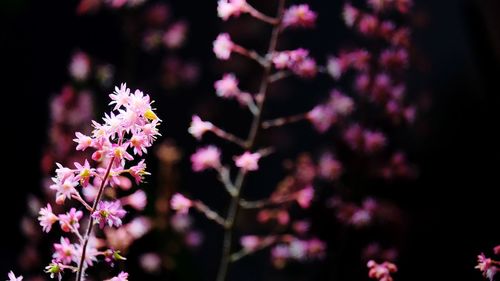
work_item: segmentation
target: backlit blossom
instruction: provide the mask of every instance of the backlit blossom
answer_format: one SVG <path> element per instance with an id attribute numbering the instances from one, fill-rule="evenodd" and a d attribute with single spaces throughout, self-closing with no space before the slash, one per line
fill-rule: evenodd
<path id="1" fill-rule="evenodd" d="M 114 110 L 121 109 L 119 108 L 124 107 L 129 104 L 130 100 L 130 90 L 131 89 L 127 88 L 126 83 L 122 83 L 119 89 L 116 85 L 114 92 L 108 96 L 113 100 L 109 103 L 110 105 L 115 104 Z"/>
<path id="2" fill-rule="evenodd" d="M 23 276 L 16 277 L 14 273 L 11 270 L 8 274 L 8 276 L 9 280 L 6 281 L 21 281 L 23 280 Z"/>
<path id="3" fill-rule="evenodd" d="M 58 217 L 52 212 L 52 208 L 50 204 L 49 205 L 48 203 L 46 208 L 40 208 L 38 220 L 40 221 L 40 225 L 41 225 L 44 232 L 50 232 L 51 228 L 54 223 L 58 221 Z"/>
<path id="4" fill-rule="evenodd" d="M 391 275 L 391 273 L 393 273 L 397 272 L 397 268 L 395 264 L 389 262 L 385 262 L 381 264 L 379 264 L 372 260 L 371 260 L 367 263 L 367 268 L 368 266 L 369 270 L 368 276 L 371 278 L 376 279 L 380 281 L 392 281 L 393 279 Z"/>
<path id="5" fill-rule="evenodd" d="M 294 5 L 288 8 L 285 12 L 283 16 L 283 23 L 284 27 L 313 27 L 315 24 L 317 16 L 315 12 L 311 11 L 309 5 L 305 4 L 299 5 Z"/>
<path id="6" fill-rule="evenodd" d="M 145 160 L 143 159 L 137 164 L 129 168 L 129 174 L 133 177 L 134 177 L 136 184 L 138 184 L 142 182 L 145 175 L 150 175 L 150 173 L 146 172 L 146 167 Z"/>
<path id="7" fill-rule="evenodd" d="M 90 167 L 89 163 L 86 159 L 83 167 L 80 163 L 76 162 L 74 164 L 76 168 L 77 175 L 74 180 L 78 180 L 83 187 L 86 187 L 89 183 L 90 178 L 95 175 L 95 169 Z"/>
<path id="8" fill-rule="evenodd" d="M 75 134 L 77 138 L 72 141 L 76 142 L 78 144 L 76 148 L 76 150 L 81 150 L 83 151 L 90 146 L 91 146 L 92 142 L 92 138 L 83 134 L 79 132 L 76 132 Z"/>
<path id="9" fill-rule="evenodd" d="M 96 221 L 99 225 L 100 228 L 104 228 L 105 225 L 118 227 L 122 225 L 122 221 L 121 219 L 125 216 L 126 212 L 122 207 L 119 201 L 100 201 L 95 212 L 91 215 Z"/>
<path id="10" fill-rule="evenodd" d="M 77 231 L 79 228 L 79 221 L 82 217 L 83 216 L 83 212 L 82 211 L 78 211 L 74 208 L 71 208 L 70 211 L 65 214 L 63 214 L 59 215 L 59 221 L 61 228 L 64 232 L 71 232 L 75 230 Z"/>
<path id="11" fill-rule="evenodd" d="M 172 209 L 177 211 L 181 214 L 186 214 L 189 210 L 189 209 L 192 205 L 192 201 L 184 196 L 178 193 L 176 194 L 174 194 L 170 202 Z"/>
<path id="12" fill-rule="evenodd" d="M 248 5 L 245 0 L 219 0 L 218 2 L 217 13 L 218 11 L 218 16 L 225 21 L 229 19 L 232 16 L 238 17 L 241 14 L 247 11 Z"/>
<path id="13" fill-rule="evenodd" d="M 195 114 L 192 118 L 191 124 L 189 128 L 188 127 L 188 132 L 192 135 L 197 139 L 201 139 L 201 138 L 205 132 L 212 130 L 213 126 L 213 124 L 209 122 L 203 121 L 202 121 L 200 117 L 196 115 Z"/>
<path id="14" fill-rule="evenodd" d="M 225 74 L 221 80 L 216 81 L 214 85 L 215 87 L 217 96 L 225 98 L 232 98 L 238 96 L 241 92 L 238 86 L 239 81 L 238 80 L 235 76 L 234 74 Z"/>
<path id="15" fill-rule="evenodd" d="M 219 35 L 216 39 L 213 44 L 213 50 L 217 57 L 218 58 L 222 60 L 227 60 L 230 58 L 232 50 L 234 46 L 234 44 L 231 40 L 231 39 L 229 35 L 230 34 L 224 33 Z"/>
<path id="16" fill-rule="evenodd" d="M 245 153 L 241 155 L 234 158 L 236 166 L 240 168 L 244 171 L 254 171 L 259 169 L 258 164 L 260 157 L 261 159 L 261 154 L 259 153 L 253 153 L 246 151 Z"/>
<path id="17" fill-rule="evenodd" d="M 54 184 L 51 185 L 50 188 L 56 191 L 56 203 L 58 204 L 62 204 L 64 203 L 66 199 L 71 199 L 72 195 L 77 193 L 76 189 L 75 188 L 78 184 L 78 182 L 71 179 L 67 179 L 62 182 L 58 179 L 57 178 L 53 178 Z"/>
<path id="18" fill-rule="evenodd" d="M 261 242 L 261 239 L 258 237 L 254 235 L 249 235 L 241 237 L 240 242 L 243 248 L 247 251 L 251 252 L 256 250 L 259 246 Z"/>
<path id="19" fill-rule="evenodd" d="M 82 52 L 77 52 L 77 53 L 73 55 L 69 68 L 70 75 L 76 80 L 81 81 L 83 81 L 87 79 L 89 75 L 90 71 L 90 59 L 87 54 L 86 54 Z"/>
<path id="20" fill-rule="evenodd" d="M 193 170 L 197 172 L 212 168 L 215 169 L 219 168 L 221 165 L 220 160 L 221 154 L 220 150 L 216 147 L 212 145 L 204 147 L 197 150 L 191 157 L 192 166 Z"/>
<path id="21" fill-rule="evenodd" d="M 314 196 L 314 188 L 311 186 L 309 186 L 299 191 L 296 198 L 297 203 L 303 208 L 309 208 L 311 204 L 311 202 Z"/>
<path id="22" fill-rule="evenodd" d="M 55 252 L 53 253 L 53 257 L 56 261 L 66 265 L 70 264 L 74 258 L 75 253 L 76 255 L 76 250 L 74 245 L 69 242 L 71 241 L 67 238 L 61 237 L 60 239 L 60 243 L 56 243 L 54 244 L 54 248 Z"/>

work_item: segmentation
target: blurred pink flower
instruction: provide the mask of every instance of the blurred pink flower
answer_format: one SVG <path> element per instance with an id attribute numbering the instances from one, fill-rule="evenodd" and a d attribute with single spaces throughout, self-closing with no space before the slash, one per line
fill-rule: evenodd
<path id="1" fill-rule="evenodd" d="M 201 139 L 201 138 L 205 132 L 212 130 L 214 126 L 213 125 L 212 123 L 204 121 L 202 121 L 200 117 L 196 115 L 194 115 L 193 114 L 191 123 L 189 129 L 188 127 L 188 132 L 192 135 L 197 139 Z"/>
<path id="2" fill-rule="evenodd" d="M 391 273 L 393 273 L 397 272 L 397 268 L 395 264 L 389 262 L 385 262 L 381 264 L 379 264 L 372 260 L 370 260 L 367 264 L 369 271 L 368 275 L 370 278 L 377 279 L 380 281 L 392 281 L 393 279 L 391 275 Z"/>
<path id="3" fill-rule="evenodd" d="M 228 33 L 219 34 L 213 44 L 213 50 L 218 59 L 224 60 L 228 60 L 230 58 L 232 50 L 234 46 L 234 44 L 231 40 L 231 38 Z"/>
<path id="4" fill-rule="evenodd" d="M 217 13 L 218 11 L 218 16 L 225 21 L 229 19 L 232 16 L 238 17 L 242 13 L 246 12 L 248 8 L 248 3 L 247 5 L 246 0 L 219 0 L 218 2 Z"/>
<path id="5" fill-rule="evenodd" d="M 21 281 L 23 280 L 23 276 L 16 277 L 14 273 L 11 270 L 8 274 L 8 276 L 9 280 L 6 281 Z"/>
<path id="6" fill-rule="evenodd" d="M 212 145 L 211 145 L 198 149 L 191 157 L 192 169 L 197 172 L 212 168 L 215 169 L 219 168 L 221 166 L 220 159 L 221 155 L 221 151 L 216 147 Z"/>
<path id="7" fill-rule="evenodd" d="M 38 220 L 40 221 L 40 225 L 42 226 L 43 231 L 48 233 L 51 229 L 53 224 L 58 221 L 58 217 L 52 212 L 52 208 L 50 204 L 47 204 L 47 207 L 43 208 L 40 209 L 39 214 Z"/>
<path id="8" fill-rule="evenodd" d="M 253 153 L 246 151 L 245 153 L 239 156 L 234 157 L 235 162 L 236 166 L 240 168 L 244 171 L 254 171 L 258 170 L 259 166 L 258 165 L 259 159 L 261 158 L 261 154 L 257 152 Z"/>
<path id="9" fill-rule="evenodd" d="M 172 209 L 179 212 L 179 213 L 184 214 L 188 213 L 190 207 L 191 209 L 192 205 L 192 201 L 184 196 L 178 193 L 174 194 L 170 202 Z"/>
<path id="10" fill-rule="evenodd" d="M 285 12 L 283 16 L 283 27 L 302 27 L 307 28 L 314 27 L 317 18 L 317 14 L 310 9 L 309 5 L 305 4 L 299 5 L 294 5 L 288 8 Z"/>

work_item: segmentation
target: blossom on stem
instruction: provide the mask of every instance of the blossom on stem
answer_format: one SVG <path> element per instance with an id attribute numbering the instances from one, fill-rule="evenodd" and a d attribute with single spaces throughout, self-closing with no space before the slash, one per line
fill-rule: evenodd
<path id="1" fill-rule="evenodd" d="M 150 173 L 146 172 L 146 167 L 145 160 L 143 159 L 137 164 L 129 168 L 129 174 L 133 177 L 134 177 L 136 184 L 138 184 L 142 182 L 145 175 L 150 175 Z"/>
<path id="2" fill-rule="evenodd" d="M 172 209 L 179 212 L 181 214 L 186 214 L 192 206 L 192 201 L 184 196 L 178 193 L 176 193 L 172 198 L 170 202 Z"/>
<path id="3" fill-rule="evenodd" d="M 309 5 L 305 4 L 299 5 L 294 5 L 290 7 L 284 12 L 283 19 L 283 23 L 282 23 L 284 27 L 302 27 L 307 28 L 314 27 L 317 18 L 317 14 L 310 9 Z"/>
<path id="4" fill-rule="evenodd" d="M 482 252 L 478 257 L 478 263 L 476 267 L 475 268 L 479 270 L 483 273 L 483 276 L 487 278 L 491 281 L 492 281 L 498 270 L 498 269 L 493 263 L 491 258 L 487 258 Z"/>
<path id="5" fill-rule="evenodd" d="M 101 229 L 105 227 L 105 225 L 114 226 L 118 227 L 122 225 L 121 219 L 125 216 L 126 212 L 122 207 L 119 201 L 100 201 L 95 212 L 91 215 L 96 221 Z"/>
<path id="6" fill-rule="evenodd" d="M 90 167 L 88 160 L 85 160 L 85 162 L 83 166 L 79 163 L 75 162 L 74 164 L 76 168 L 78 174 L 75 178 L 75 180 L 79 180 L 81 185 L 84 187 L 88 186 L 90 178 L 95 175 L 95 169 Z"/>
<path id="7" fill-rule="evenodd" d="M 237 167 L 241 168 L 244 172 L 258 170 L 258 162 L 262 155 L 259 152 L 253 153 L 246 151 L 245 153 L 239 156 L 234 157 L 234 160 Z"/>
<path id="8" fill-rule="evenodd" d="M 54 251 L 52 258 L 59 263 L 66 265 L 70 264 L 74 258 L 76 253 L 76 250 L 75 245 L 71 244 L 69 239 L 67 238 L 61 237 L 60 239 L 60 243 L 56 243 L 52 246 L 54 246 L 55 253 Z"/>
<path id="9" fill-rule="evenodd" d="M 70 211 L 65 214 L 63 214 L 59 215 L 59 221 L 61 228 L 64 232 L 71 232 L 74 230 L 78 230 L 80 226 L 79 221 L 82 217 L 83 216 L 83 212 L 82 211 L 78 211 L 74 208 L 71 208 Z"/>
<path id="10" fill-rule="evenodd" d="M 194 115 L 193 114 L 191 123 L 189 129 L 188 127 L 188 132 L 192 135 L 197 139 L 200 140 L 204 133 L 212 130 L 214 126 L 213 126 L 212 122 L 202 121 L 200 117 L 196 115 Z"/>
<path id="11" fill-rule="evenodd" d="M 6 281 L 21 281 L 23 280 L 23 276 L 16 277 L 14 273 L 11 270 L 8 274 L 8 276 L 9 280 Z"/>
<path id="12" fill-rule="evenodd" d="M 252 235 L 241 236 L 240 242 L 242 246 L 246 251 L 251 252 L 255 251 L 260 245 L 261 241 L 261 240 L 258 236 Z"/>
<path id="13" fill-rule="evenodd" d="M 55 182 L 50 187 L 50 189 L 52 189 L 56 191 L 56 203 L 58 204 L 62 204 L 64 203 L 66 199 L 71 198 L 72 195 L 77 193 L 76 189 L 75 188 L 78 184 L 78 182 L 73 179 L 68 178 L 62 182 L 57 178 L 53 178 L 51 179 Z"/>
<path id="14" fill-rule="evenodd" d="M 90 146 L 91 146 L 92 142 L 92 138 L 79 132 L 74 133 L 76 137 L 77 138 L 72 140 L 78 144 L 76 148 L 76 150 L 81 150 L 83 151 Z"/>
<path id="15" fill-rule="evenodd" d="M 50 204 L 49 205 L 48 203 L 46 208 L 41 208 L 39 212 L 39 216 L 38 219 L 42 228 L 43 231 L 48 233 L 51 229 L 53 224 L 58 221 L 58 217 L 52 212 L 52 208 Z"/>
<path id="16" fill-rule="evenodd" d="M 218 11 L 218 16 L 225 21 L 229 19 L 232 16 L 236 17 L 240 16 L 240 14 L 247 12 L 248 6 L 246 0 L 219 0 L 218 2 L 217 13 Z"/>
<path id="17" fill-rule="evenodd" d="M 230 34 L 224 33 L 219 35 L 216 39 L 213 44 L 213 50 L 217 58 L 221 59 L 222 60 L 227 60 L 230 58 L 232 50 L 233 50 L 234 44 L 231 40 Z"/>
<path id="18" fill-rule="evenodd" d="M 220 161 L 221 153 L 220 149 L 210 144 L 209 146 L 198 149 L 191 157 L 192 169 L 197 172 L 212 168 L 215 169 L 219 168 L 221 165 Z"/>
<path id="19" fill-rule="evenodd" d="M 231 73 L 229 74 L 224 74 L 223 79 L 219 80 L 214 83 L 214 88 L 215 86 L 217 96 L 225 98 L 233 98 L 239 95 L 241 92 L 238 86 L 239 81 L 238 80 L 235 76 L 235 75 Z"/>
<path id="20" fill-rule="evenodd" d="M 391 275 L 391 273 L 393 273 L 397 272 L 397 267 L 395 264 L 388 262 L 384 262 L 381 264 L 379 264 L 372 260 L 371 260 L 367 263 L 367 268 L 368 266 L 369 270 L 368 276 L 371 278 L 376 279 L 380 281 L 392 281 L 393 279 Z"/>

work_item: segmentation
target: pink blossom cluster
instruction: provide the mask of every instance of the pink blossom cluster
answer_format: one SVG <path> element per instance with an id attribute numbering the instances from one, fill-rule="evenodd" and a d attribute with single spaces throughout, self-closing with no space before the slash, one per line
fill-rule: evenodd
<path id="1" fill-rule="evenodd" d="M 117 9 L 126 8 L 132 8 L 140 6 L 148 0 L 80 0 L 77 9 L 77 14 L 87 14 L 96 12 L 103 8 Z"/>
<path id="2" fill-rule="evenodd" d="M 496 273 L 500 271 L 500 261 L 488 257 L 483 253 L 481 253 L 478 257 L 476 269 L 480 270 L 485 278 L 487 278 L 491 281 L 493 281 L 496 274 Z M 494 246 L 493 251 L 495 255 L 500 255 L 500 245 L 499 245 L 495 247 Z"/>
<path id="3" fill-rule="evenodd" d="M 319 132 L 323 133 L 329 130 L 331 126 L 339 122 L 340 121 L 344 120 L 352 114 L 355 108 L 355 104 L 353 99 L 337 90 L 333 90 L 331 93 L 329 98 L 326 103 L 323 103 L 316 106 L 310 111 L 307 114 L 307 118 Z"/>
<path id="4" fill-rule="evenodd" d="M 296 239 L 298 238 L 293 238 L 285 243 L 281 243 L 277 245 L 271 249 L 271 257 L 273 265 L 278 268 L 283 268 L 288 262 L 295 261 L 305 261 L 319 259 L 323 259 L 325 256 L 326 244 L 322 241 L 318 239 L 314 238 L 306 240 Z"/>
<path id="5" fill-rule="evenodd" d="M 312 78 L 316 76 L 318 70 L 316 61 L 309 56 L 309 51 L 305 49 L 299 48 L 299 49 L 288 51 L 281 51 L 274 54 L 272 61 L 276 69 L 281 70 L 287 69 L 299 76 L 305 78 Z"/>
<path id="6" fill-rule="evenodd" d="M 363 151 L 367 153 L 373 153 L 379 151 L 386 146 L 387 142 L 387 138 L 382 132 L 363 128 L 358 124 L 352 124 L 345 129 L 343 133 L 343 138 L 350 148 L 357 151 Z"/>
<path id="7" fill-rule="evenodd" d="M 380 264 L 379 264 L 372 260 L 371 260 L 367 263 L 367 268 L 368 266 L 369 270 L 368 276 L 373 279 L 376 279 L 380 281 L 393 281 L 393 277 L 390 275 L 396 272 L 398 270 L 396 265 L 387 261 Z"/>
<path id="8" fill-rule="evenodd" d="M 84 212 L 78 208 L 72 208 L 66 213 L 55 214 L 51 205 L 41 208 L 38 219 L 45 232 L 50 232 L 54 224 L 58 222 L 62 231 L 74 234 L 77 239 L 73 241 L 66 237 L 60 237 L 60 243 L 55 243 L 52 263 L 46 267 L 46 272 L 55 277 L 61 278 L 63 271 L 69 269 L 77 273 L 80 279 L 84 274 L 84 270 L 94 264 L 101 257 L 110 262 L 124 259 L 118 250 L 111 249 L 101 250 L 107 243 L 102 244 L 92 232 L 93 224 L 98 224 L 102 230 L 106 226 L 118 228 L 122 226 L 126 212 L 123 208 L 123 204 L 139 209 L 144 209 L 146 198 L 144 192 L 140 190 L 121 199 L 114 199 L 102 200 L 106 187 L 128 186 L 125 175 L 131 176 L 139 184 L 147 174 L 145 162 L 141 160 L 133 165 L 126 165 L 130 162 L 136 160 L 144 154 L 159 134 L 157 127 L 161 121 L 154 112 L 151 106 L 152 102 L 149 96 L 138 90 L 132 93 L 123 83 L 120 87 L 116 87 L 114 93 L 110 95 L 113 110 L 104 116 L 102 124 L 93 120 L 93 132 L 89 135 L 76 132 L 74 142 L 77 142 L 76 150 L 86 151 L 88 148 L 93 150 L 91 163 L 87 159 L 82 163 L 74 162 L 74 169 L 57 163 L 56 176 L 52 179 L 53 183 L 49 188 L 55 192 L 55 202 L 59 205 L 65 204 L 70 200 L 75 200 L 80 203 L 84 210 L 89 212 L 89 223 L 88 228 L 82 230 L 81 226 Z M 141 222 L 131 229 L 133 221 L 127 226 L 138 235 L 137 231 L 144 231 L 146 226 Z M 127 280 L 127 273 L 122 273 L 111 280 Z"/>

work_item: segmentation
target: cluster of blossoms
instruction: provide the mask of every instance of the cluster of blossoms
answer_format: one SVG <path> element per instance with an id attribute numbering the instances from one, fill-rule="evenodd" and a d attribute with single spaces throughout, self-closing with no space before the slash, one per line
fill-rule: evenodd
<path id="1" fill-rule="evenodd" d="M 368 269 L 369 267 L 369 274 L 368 274 L 370 278 L 376 279 L 379 281 L 393 281 L 391 274 L 397 272 L 397 267 L 395 264 L 388 262 L 384 262 L 380 264 L 379 264 L 372 260 L 370 260 L 367 264 Z"/>
<path id="2" fill-rule="evenodd" d="M 481 253 L 478 257 L 478 263 L 476 267 L 475 268 L 479 270 L 483 273 L 483 276 L 487 278 L 491 281 L 493 281 L 496 274 L 496 273 L 500 271 L 500 261 L 489 258 L 484 255 L 484 253 Z M 500 245 L 499 245 L 495 247 L 494 246 L 493 251 L 495 255 L 500 255 Z"/>
<path id="3" fill-rule="evenodd" d="M 62 205 L 74 199 L 89 213 L 87 229 L 81 230 L 81 222 L 84 216 L 84 211 L 74 207 L 65 213 L 55 214 L 51 203 L 40 209 L 39 220 L 44 232 L 50 232 L 56 222 L 64 233 L 73 233 L 77 238 L 74 242 L 67 237 L 60 237 L 60 243 L 55 243 L 52 263 L 46 267 L 46 272 L 60 279 L 66 269 L 77 272 L 77 280 L 82 280 L 86 268 L 95 264 L 100 256 L 109 263 L 124 259 L 120 254 L 119 247 L 104 248 L 108 245 L 114 245 L 113 240 L 121 240 L 116 232 L 108 236 L 108 242 L 97 238 L 92 230 L 95 223 L 107 233 L 108 228 L 115 227 L 128 233 L 124 236 L 141 237 L 147 229 L 147 222 L 137 219 L 122 227 L 126 212 L 122 206 L 127 205 L 140 210 L 144 208 L 146 203 L 145 193 L 141 190 L 119 199 L 111 199 L 114 192 L 106 192 L 108 187 L 131 187 L 131 183 L 125 175 L 129 175 L 139 185 L 147 174 L 144 159 L 137 162 L 133 165 L 126 165 L 142 156 L 152 144 L 159 134 L 158 127 L 160 120 L 152 110 L 150 97 L 137 89 L 133 94 L 123 83 L 120 88 L 116 87 L 114 93 L 110 95 L 113 110 L 103 118 L 103 123 L 93 122 L 94 128 L 90 136 L 77 132 L 74 140 L 77 144 L 76 151 L 94 150 L 91 156 L 92 162 L 86 159 L 82 163 L 74 162 L 74 169 L 57 163 L 56 175 L 50 188 L 55 192 L 55 201 L 57 205 Z M 127 280 L 127 273 L 122 273 L 110 280 Z M 103 200 L 103 196 L 110 197 L 111 200 Z"/>

